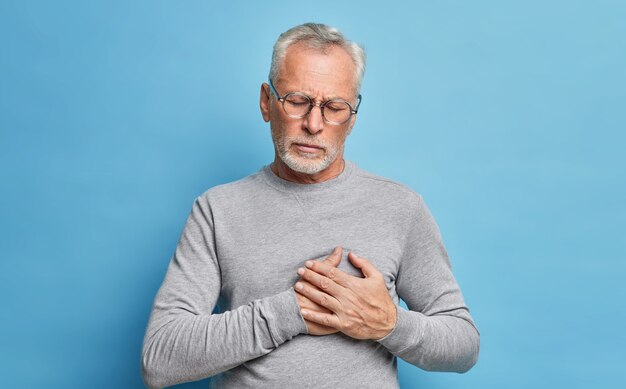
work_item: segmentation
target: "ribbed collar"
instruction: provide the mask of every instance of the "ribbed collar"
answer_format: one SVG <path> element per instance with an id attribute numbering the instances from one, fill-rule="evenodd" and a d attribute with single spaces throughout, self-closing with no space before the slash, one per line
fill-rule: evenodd
<path id="1" fill-rule="evenodd" d="M 350 177 L 355 169 L 355 165 L 350 161 L 346 160 L 343 171 L 338 176 L 324 182 L 312 184 L 304 184 L 292 182 L 281 178 L 275 175 L 268 164 L 260 169 L 260 173 L 263 178 L 268 184 L 277 189 L 282 191 L 294 193 L 306 193 L 333 190 L 343 185 Z"/>

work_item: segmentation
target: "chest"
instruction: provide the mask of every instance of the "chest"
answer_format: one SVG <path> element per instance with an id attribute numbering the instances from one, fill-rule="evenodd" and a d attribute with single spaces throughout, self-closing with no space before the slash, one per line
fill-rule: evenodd
<path id="1" fill-rule="evenodd" d="M 232 309 L 254 300 L 281 292 L 294 285 L 298 278 L 296 271 L 308 260 L 326 258 L 337 245 L 343 247 L 343 256 L 339 268 L 351 275 L 362 277 L 361 272 L 352 265 L 346 256 L 350 250 L 366 258 L 383 274 L 390 294 L 396 299 L 395 281 L 403 252 L 405 233 L 390 219 L 386 219 L 380 210 L 367 211 L 353 207 L 343 207 L 330 210 L 313 206 L 307 208 L 298 203 L 281 205 L 282 209 L 274 209 L 268 218 L 268 210 L 248 209 L 246 220 L 232 220 L 215 226 L 217 251 L 221 276 L 221 300 L 225 309 Z"/>

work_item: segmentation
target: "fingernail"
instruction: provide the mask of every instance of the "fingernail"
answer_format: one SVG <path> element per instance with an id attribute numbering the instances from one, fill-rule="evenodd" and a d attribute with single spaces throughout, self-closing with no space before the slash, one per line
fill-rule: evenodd
<path id="1" fill-rule="evenodd" d="M 300 268 L 297 270 L 297 274 L 302 275 L 304 274 L 305 270 L 304 268 Z"/>
<path id="2" fill-rule="evenodd" d="M 303 284 L 299 282 L 298 281 L 295 285 L 295 288 L 298 290 L 302 290 L 303 288 Z"/>
<path id="3" fill-rule="evenodd" d="M 313 266 L 313 262 L 311 261 L 306 261 L 305 264 L 306 267 L 311 268 Z"/>
<path id="4" fill-rule="evenodd" d="M 305 316 L 309 313 L 305 310 L 302 310 L 300 311 L 303 316 Z"/>

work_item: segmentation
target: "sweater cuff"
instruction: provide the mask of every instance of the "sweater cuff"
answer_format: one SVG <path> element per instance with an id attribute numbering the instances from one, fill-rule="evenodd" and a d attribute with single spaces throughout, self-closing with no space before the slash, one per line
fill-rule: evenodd
<path id="1" fill-rule="evenodd" d="M 296 298 L 294 288 L 289 289 L 262 301 L 264 306 L 263 313 L 268 325 L 274 348 L 302 333 L 307 333 L 307 327 L 303 318 L 300 313 L 300 309 Z"/>
<path id="2" fill-rule="evenodd" d="M 397 317 L 394 329 L 384 337 L 377 341 L 389 350 L 393 355 L 401 352 L 411 344 L 417 344 L 422 337 L 423 333 L 423 315 L 418 312 L 409 312 L 400 306 L 396 306 L 397 310 Z M 413 340 L 417 337 L 417 341 Z"/>

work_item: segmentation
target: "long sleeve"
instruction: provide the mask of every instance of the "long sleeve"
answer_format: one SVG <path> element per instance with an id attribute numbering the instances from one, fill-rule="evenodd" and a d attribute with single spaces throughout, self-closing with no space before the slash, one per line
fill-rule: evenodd
<path id="1" fill-rule="evenodd" d="M 199 196 L 194 204 L 163 282 L 155 299 L 144 340 L 142 354 L 142 372 L 145 383 L 151 389 L 206 378 L 268 353 L 300 333 L 306 333 L 306 325 L 299 313 L 297 301 L 293 289 L 250 302 L 233 310 L 217 314 L 212 313 L 219 298 L 221 287 L 220 269 L 215 247 L 215 239 L 211 209 L 206 200 Z"/>
<path id="2" fill-rule="evenodd" d="M 420 195 L 416 214 L 413 219 L 413 224 L 408 232 L 405 254 L 401 261 L 396 282 L 396 286 L 399 297 L 405 301 L 409 310 L 398 306 L 397 321 L 394 330 L 379 342 L 395 355 L 414 365 L 426 370 L 464 372 L 470 369 L 477 361 L 479 350 L 479 334 L 465 304 L 459 287 L 452 273 L 450 263 L 437 226 Z"/>

